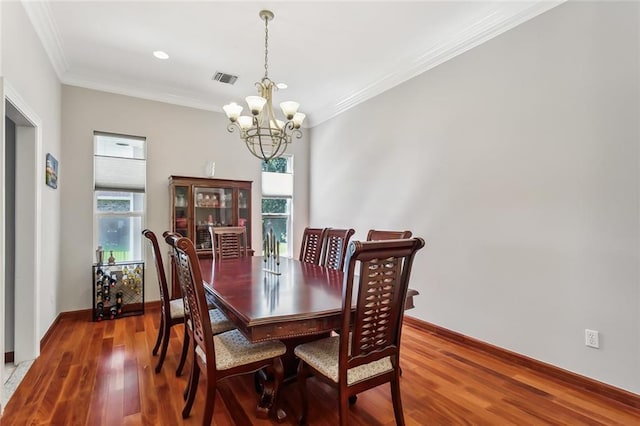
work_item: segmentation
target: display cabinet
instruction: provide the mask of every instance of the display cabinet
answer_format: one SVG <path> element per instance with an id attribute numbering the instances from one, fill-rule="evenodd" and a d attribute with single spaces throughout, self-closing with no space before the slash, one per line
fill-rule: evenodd
<path id="1" fill-rule="evenodd" d="M 144 263 L 137 261 L 131 262 L 119 262 L 112 264 L 93 264 L 93 321 L 98 321 L 132 315 L 140 315 L 144 313 Z"/>
<path id="2" fill-rule="evenodd" d="M 192 240 L 199 256 L 211 256 L 212 250 L 208 226 L 245 226 L 249 247 L 251 243 L 251 181 L 178 176 L 169 176 L 171 231 L 176 232 Z M 180 293 L 179 286 L 175 278 L 175 272 L 172 264 L 171 282 L 172 297 L 177 297 Z M 250 246 L 248 252 L 254 254 Z"/>

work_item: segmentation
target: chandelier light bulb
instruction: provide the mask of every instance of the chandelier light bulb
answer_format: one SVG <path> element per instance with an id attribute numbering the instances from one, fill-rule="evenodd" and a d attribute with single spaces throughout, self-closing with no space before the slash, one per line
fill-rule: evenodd
<path id="1" fill-rule="evenodd" d="M 292 121 L 295 129 L 299 129 L 301 126 L 306 116 L 304 113 L 298 112 L 293 116 L 293 117 Z"/>
<path id="2" fill-rule="evenodd" d="M 252 117 L 248 116 L 240 116 L 238 119 L 238 124 L 242 130 L 246 130 L 250 128 L 252 126 L 253 122 L 253 121 Z"/>
<path id="3" fill-rule="evenodd" d="M 280 106 L 284 115 L 287 119 L 287 120 L 291 120 L 293 118 L 297 111 L 299 107 L 299 103 L 292 101 L 287 101 L 280 103 Z"/>
<path id="4" fill-rule="evenodd" d="M 260 96 L 247 96 L 245 99 L 253 115 L 259 115 L 262 110 L 264 106 L 267 101 L 266 99 Z"/>
<path id="5" fill-rule="evenodd" d="M 223 105 L 223 109 L 230 120 L 230 121 L 234 122 L 237 120 L 241 113 L 243 109 L 243 107 L 234 102 L 231 103 L 224 106 Z"/>

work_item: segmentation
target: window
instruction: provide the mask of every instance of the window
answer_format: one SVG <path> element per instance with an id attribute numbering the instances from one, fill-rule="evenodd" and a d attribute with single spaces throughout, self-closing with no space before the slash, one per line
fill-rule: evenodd
<path id="1" fill-rule="evenodd" d="M 293 177 L 293 158 L 290 156 L 284 156 L 273 159 L 267 163 L 262 161 L 262 217 L 263 237 L 272 229 L 276 238 L 280 243 L 280 254 L 284 256 L 292 256 L 292 250 L 291 238 L 292 234 Z"/>
<path id="2" fill-rule="evenodd" d="M 95 246 L 102 246 L 105 253 L 105 262 L 112 254 L 116 261 L 125 261 L 142 260 L 142 232 L 144 224 L 145 209 L 146 167 L 146 142 L 145 138 L 94 132 L 94 238 Z"/>

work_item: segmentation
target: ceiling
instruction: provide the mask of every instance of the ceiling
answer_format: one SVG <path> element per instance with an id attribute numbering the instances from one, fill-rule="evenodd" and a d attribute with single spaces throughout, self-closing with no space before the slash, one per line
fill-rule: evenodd
<path id="1" fill-rule="evenodd" d="M 276 17 L 269 24 L 269 77 L 276 82 L 285 82 L 289 88 L 275 92 L 274 103 L 293 99 L 301 103 L 300 110 L 307 113 L 307 125 L 314 126 L 554 7 L 564 1 L 373 1 L 287 1 L 283 2 L 219 1 L 27 1 L 23 3 L 62 83 L 221 112 L 221 106 L 231 101 L 244 104 L 244 97 L 257 93 L 254 84 L 264 75 L 264 23 L 257 14 L 261 9 L 271 9 Z M 237 75 L 238 79 L 233 86 L 211 80 L 216 71 Z M 156 50 L 166 51 L 170 57 L 167 61 L 156 59 L 151 53 Z"/>

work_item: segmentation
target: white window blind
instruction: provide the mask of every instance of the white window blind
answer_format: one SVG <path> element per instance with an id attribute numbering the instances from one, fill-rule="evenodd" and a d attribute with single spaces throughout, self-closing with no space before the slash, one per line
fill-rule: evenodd
<path id="1" fill-rule="evenodd" d="M 262 195 L 268 197 L 293 197 L 293 174 L 287 173 L 266 172 L 262 172 Z"/>
<path id="2" fill-rule="evenodd" d="M 108 191 L 121 190 L 135 192 L 145 192 L 146 180 L 145 138 L 106 134 L 95 132 L 94 176 L 94 189 Z"/>

